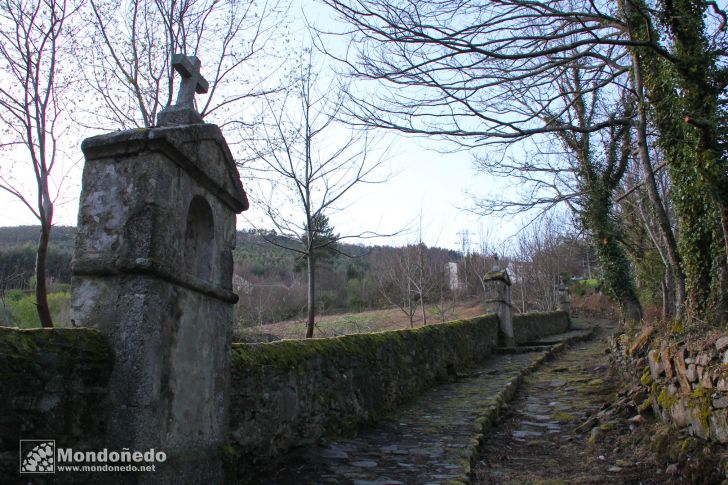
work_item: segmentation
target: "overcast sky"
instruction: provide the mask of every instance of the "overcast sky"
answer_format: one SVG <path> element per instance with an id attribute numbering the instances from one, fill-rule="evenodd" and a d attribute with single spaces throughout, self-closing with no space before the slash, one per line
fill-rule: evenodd
<path id="1" fill-rule="evenodd" d="M 392 174 L 386 183 L 375 185 L 363 185 L 354 189 L 347 209 L 331 215 L 331 222 L 338 232 L 344 234 L 366 230 L 382 233 L 392 233 L 408 229 L 396 237 L 362 241 L 366 244 L 404 244 L 417 241 L 420 223 L 422 227 L 422 239 L 426 244 L 455 249 L 461 248 L 462 231 L 468 232 L 472 247 L 478 246 L 479 233 L 488 232 L 491 238 L 500 243 L 518 229 L 517 224 L 506 220 L 484 220 L 461 209 L 470 204 L 467 194 L 491 195 L 500 190 L 501 183 L 483 174 L 476 174 L 472 166 L 472 153 L 443 154 L 431 149 L 439 146 L 432 139 L 396 137 L 392 139 L 386 171 Z M 79 137 L 66 155 L 64 166 L 55 170 L 56 178 L 65 173 L 62 191 L 57 202 L 54 220 L 54 225 L 75 225 L 80 191 L 80 178 L 83 162 L 80 150 L 80 142 L 83 137 Z M 37 221 L 27 208 L 7 193 L 0 191 L 0 226 L 35 225 Z M 256 207 L 238 219 L 238 229 L 265 225 Z M 330 21 L 328 14 L 318 3 L 306 7 L 308 19 L 320 25 Z M 32 193 L 33 181 L 31 168 L 19 166 L 15 173 L 19 180 L 25 180 L 26 193 Z M 291 15 L 297 14 L 295 32 L 299 33 L 303 43 L 304 29 L 300 7 L 292 6 Z M 4 165 L 10 153 L 5 153 Z"/>

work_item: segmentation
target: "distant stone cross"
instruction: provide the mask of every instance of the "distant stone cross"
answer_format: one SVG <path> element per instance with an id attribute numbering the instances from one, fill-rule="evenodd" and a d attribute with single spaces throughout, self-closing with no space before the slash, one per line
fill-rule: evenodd
<path id="1" fill-rule="evenodd" d="M 200 74 L 201 61 L 195 56 L 186 56 L 183 54 L 174 54 L 172 58 L 172 66 L 177 73 L 181 76 L 181 81 L 177 98 L 176 104 L 169 106 L 160 112 L 157 117 L 157 126 L 165 126 L 191 124 L 203 123 L 202 118 L 196 110 L 194 106 L 194 97 L 195 93 L 202 94 L 208 91 L 208 81 Z"/>

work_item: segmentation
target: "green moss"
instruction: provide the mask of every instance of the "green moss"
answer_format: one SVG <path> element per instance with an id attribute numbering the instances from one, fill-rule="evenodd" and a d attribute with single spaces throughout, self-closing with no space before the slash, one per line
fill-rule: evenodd
<path id="1" fill-rule="evenodd" d="M 562 423 L 569 422 L 577 421 L 579 419 L 578 417 L 568 413 L 564 412 L 558 412 L 560 413 L 555 413 L 550 415 L 551 419 Z"/>
<path id="2" fill-rule="evenodd" d="M 710 429 L 709 420 L 712 413 L 711 400 L 711 395 L 708 389 L 696 388 L 691 393 L 688 400 L 687 408 L 691 410 L 697 410 L 698 412 L 697 416 L 699 419 L 703 428 L 707 430 Z"/>
<path id="3" fill-rule="evenodd" d="M 600 439 L 603 433 L 599 426 L 591 429 L 588 441 L 589 446 L 595 446 L 596 444 Z"/>
<path id="4" fill-rule="evenodd" d="M 401 355 L 419 346 L 410 344 L 414 341 L 419 342 L 426 347 L 441 342 L 455 350 L 458 356 L 472 356 L 472 338 L 487 331 L 486 327 L 494 327 L 497 317 L 489 315 L 468 320 L 461 320 L 439 325 L 426 326 L 418 328 L 351 335 L 322 339 L 288 340 L 258 344 L 233 344 L 232 349 L 233 365 L 239 367 L 255 367 L 268 365 L 283 369 L 296 368 L 304 362 L 318 358 L 333 359 L 344 356 L 377 359 L 379 353 L 387 349 L 394 350 Z"/>
<path id="5" fill-rule="evenodd" d="M 615 424 L 611 422 L 607 422 L 600 425 L 599 424 L 599 429 L 604 432 L 613 430 L 614 428 L 615 430 Z"/>
<path id="6" fill-rule="evenodd" d="M 233 445 L 229 443 L 225 443 L 219 448 L 225 476 L 225 483 L 235 483 L 237 478 L 238 467 L 240 459 L 240 455 Z"/>
<path id="7" fill-rule="evenodd" d="M 653 381 L 651 373 L 651 372 L 648 367 L 640 378 L 640 381 L 644 386 L 649 387 L 650 385 Z"/>
<path id="8" fill-rule="evenodd" d="M 685 326 L 683 321 L 676 319 L 671 321 L 670 326 L 670 331 L 673 335 L 677 335 L 681 334 L 685 332 Z"/>
<path id="9" fill-rule="evenodd" d="M 95 330 L 86 328 L 70 329 L 60 328 L 40 329 L 24 329 L 0 327 L 0 377 L 7 379 L 13 378 L 24 379 L 38 371 L 43 367 L 39 361 L 43 355 L 55 355 L 59 362 L 65 362 L 67 366 L 75 362 L 108 363 L 109 371 L 113 360 L 113 353 L 102 335 Z"/>
<path id="10" fill-rule="evenodd" d="M 643 414 L 651 410 L 652 408 L 652 398 L 646 398 L 638 407 L 638 412 L 639 414 Z"/>
<path id="11" fill-rule="evenodd" d="M 678 398 L 676 395 L 672 396 L 668 393 L 667 388 L 663 387 L 660 391 L 657 397 L 657 401 L 660 406 L 666 410 L 670 410 L 675 403 L 677 402 Z"/>

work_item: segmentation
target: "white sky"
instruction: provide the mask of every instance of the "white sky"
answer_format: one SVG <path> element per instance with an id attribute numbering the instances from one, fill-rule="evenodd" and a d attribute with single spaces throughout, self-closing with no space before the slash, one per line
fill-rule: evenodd
<path id="1" fill-rule="evenodd" d="M 360 241 L 366 244 L 390 244 L 399 245 L 417 241 L 418 226 L 422 220 L 422 239 L 428 245 L 459 249 L 461 237 L 457 234 L 464 230 L 470 232 L 471 247 L 477 247 L 479 234 L 484 226 L 489 229 L 490 237 L 500 242 L 517 231 L 516 223 L 500 220 L 483 220 L 460 209 L 470 204 L 466 192 L 484 195 L 496 192 L 501 184 L 489 176 L 475 173 L 471 161 L 471 154 L 464 152 L 446 155 L 424 148 L 425 139 L 397 137 L 392 144 L 388 164 L 392 175 L 386 183 L 375 185 L 362 185 L 351 192 L 354 202 L 344 211 L 331 215 L 332 226 L 341 234 L 366 230 L 382 233 L 393 233 L 406 228 L 411 229 L 393 238 Z M 60 167 L 54 172 L 58 175 L 67 172 L 56 207 L 54 225 L 75 225 L 80 191 L 80 180 L 83 163 L 80 149 L 81 137 L 74 141 L 65 161 L 67 169 Z M 34 225 L 38 222 L 24 205 L 7 193 L 0 191 L 0 226 Z M 16 163 L 15 176 L 25 184 L 31 197 L 34 184 L 31 167 Z M 323 22 L 327 13 L 317 4 L 313 9 L 309 4 L 306 10 L 309 21 Z M 5 174 L 12 162 L 10 153 L 5 152 L 0 163 Z M 260 213 L 254 207 L 244 216 L 260 222 Z M 243 216 L 238 221 L 238 230 L 251 227 Z M 300 9 L 294 6 L 291 10 L 292 16 Z"/>

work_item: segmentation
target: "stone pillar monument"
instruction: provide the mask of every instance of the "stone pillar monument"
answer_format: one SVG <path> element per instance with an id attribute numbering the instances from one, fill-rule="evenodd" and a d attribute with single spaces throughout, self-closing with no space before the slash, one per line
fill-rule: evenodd
<path id="1" fill-rule="evenodd" d="M 94 327 L 106 335 L 116 355 L 110 388 L 106 446 L 111 449 L 147 452 L 150 448 L 166 453 L 166 462 L 156 464 L 156 472 L 120 474 L 108 483 L 192 484 L 224 482 L 220 448 L 227 438 L 227 388 L 229 384 L 229 353 L 234 305 L 238 297 L 232 292 L 233 250 L 236 237 L 235 216 L 249 206 L 232 156 L 218 126 L 203 123 L 191 99 L 178 100 L 178 105 L 164 111 L 156 128 L 118 132 L 86 139 L 81 146 L 85 157 L 72 282 L 72 319 L 75 325 Z M 207 87 L 200 75 L 198 58 L 174 57 L 174 68 L 184 77 L 180 96 L 191 97 Z"/>
<path id="2" fill-rule="evenodd" d="M 568 286 L 561 279 L 558 291 L 558 309 L 563 311 L 570 312 L 570 290 Z"/>
<path id="3" fill-rule="evenodd" d="M 506 269 L 501 269 L 496 265 L 493 269 L 484 276 L 484 281 L 486 297 L 485 303 L 487 311 L 497 313 L 500 322 L 499 335 L 499 344 L 506 347 L 513 347 L 516 345 L 514 335 L 512 319 L 511 290 L 511 282 L 508 273 Z"/>

